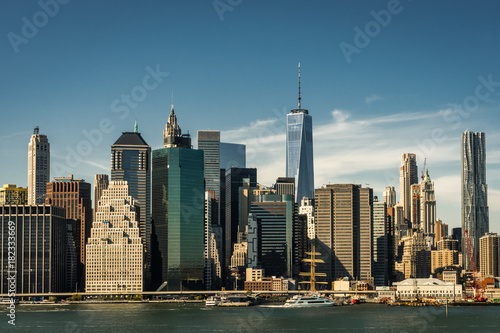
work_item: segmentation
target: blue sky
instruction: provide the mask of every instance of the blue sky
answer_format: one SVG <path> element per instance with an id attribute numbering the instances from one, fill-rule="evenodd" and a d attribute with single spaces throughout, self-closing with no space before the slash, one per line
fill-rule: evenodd
<path id="1" fill-rule="evenodd" d="M 491 231 L 500 232 L 500 135 L 498 118 L 500 82 L 498 55 L 500 51 L 500 3 L 493 1 L 292 1 L 209 0 L 199 1 L 61 1 L 4 0 L 0 5 L 0 130 L 1 182 L 27 186 L 27 147 L 34 125 L 50 138 L 52 159 L 51 177 L 73 174 L 92 182 L 94 173 L 109 173 L 111 144 L 125 131 L 132 131 L 135 119 L 143 136 L 153 149 L 162 146 L 162 133 L 170 108 L 172 89 L 175 108 L 183 132 L 189 131 L 196 143 L 196 130 L 220 130 L 223 141 L 247 144 L 248 166 L 257 167 L 259 182 L 268 185 L 285 173 L 285 115 L 297 103 L 297 62 L 302 66 L 302 106 L 313 116 L 316 188 L 328 183 L 350 183 L 369 184 L 379 196 L 386 185 L 393 185 L 399 193 L 399 168 L 402 152 L 417 153 L 420 171 L 426 157 L 431 178 L 436 181 L 437 215 L 452 227 L 460 226 L 460 133 L 467 129 L 486 132 Z M 340 46 L 348 44 L 355 52 L 346 57 Z M 78 149 L 82 152 L 77 160 L 69 153 Z M 51 15 L 40 13 L 45 6 Z M 122 97 L 133 96 L 128 104 Z M 84 135 L 92 133 L 93 143 Z M 155 81 L 151 72 L 159 72 Z"/>

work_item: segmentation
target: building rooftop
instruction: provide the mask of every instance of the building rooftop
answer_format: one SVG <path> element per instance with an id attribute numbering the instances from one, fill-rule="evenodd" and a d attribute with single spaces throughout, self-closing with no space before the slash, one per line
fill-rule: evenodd
<path id="1" fill-rule="evenodd" d="M 149 146 L 146 142 L 142 137 L 140 133 L 136 132 L 123 132 L 121 136 L 118 139 L 113 145 L 124 145 L 143 146 Z"/>

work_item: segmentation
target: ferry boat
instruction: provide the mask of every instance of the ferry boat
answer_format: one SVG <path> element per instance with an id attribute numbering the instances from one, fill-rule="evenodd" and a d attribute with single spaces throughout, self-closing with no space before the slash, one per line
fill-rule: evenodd
<path id="1" fill-rule="evenodd" d="M 221 297 L 219 296 L 210 296 L 207 300 L 206 298 L 205 305 L 208 306 L 218 306 L 221 302 Z"/>
<path id="2" fill-rule="evenodd" d="M 327 298 L 321 297 L 318 295 L 306 295 L 308 296 L 300 295 L 296 295 L 285 302 L 284 307 L 319 307 L 334 306 L 335 302 Z"/>

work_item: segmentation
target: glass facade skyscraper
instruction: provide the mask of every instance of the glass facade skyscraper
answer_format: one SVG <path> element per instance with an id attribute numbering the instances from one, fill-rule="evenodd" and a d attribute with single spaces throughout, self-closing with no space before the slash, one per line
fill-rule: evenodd
<path id="1" fill-rule="evenodd" d="M 299 96 L 298 109 L 291 110 L 287 117 L 286 144 L 286 177 L 293 177 L 296 179 L 295 200 L 298 204 L 303 197 L 314 198 L 314 179 L 313 148 L 312 119 L 307 110 L 301 108 L 300 85 L 300 63 L 299 66 Z"/>
<path id="2" fill-rule="evenodd" d="M 197 135 L 198 149 L 204 151 L 204 159 L 205 189 L 208 191 L 213 191 L 215 194 L 215 198 L 218 202 L 220 195 L 220 131 L 208 131 L 198 131 Z"/>
<path id="3" fill-rule="evenodd" d="M 246 145 L 242 144 L 228 143 L 224 142 L 220 142 L 220 169 L 228 169 L 232 167 L 245 168 L 246 166 Z"/>
<path id="4" fill-rule="evenodd" d="M 123 132 L 120 137 L 111 147 L 111 181 L 127 181 L 129 188 L 129 194 L 135 199 L 139 209 L 139 224 L 140 236 L 144 245 L 145 254 L 144 263 L 145 267 L 144 285 L 146 290 L 148 290 L 150 277 L 151 235 L 151 167 L 150 163 L 151 155 L 151 148 L 142 137 L 135 126 L 135 132 Z"/>
<path id="5" fill-rule="evenodd" d="M 164 134 L 164 148 L 153 151 L 152 164 L 152 216 L 158 248 L 155 252 L 155 281 L 161 290 L 174 291 L 194 289 L 200 290 L 204 288 L 204 267 L 205 263 L 204 252 L 204 154 L 202 150 L 191 149 L 191 141 L 189 135 L 182 135 L 178 126 L 173 107 Z"/>
<path id="6" fill-rule="evenodd" d="M 461 174 L 462 184 L 462 231 L 462 245 L 464 268 L 468 270 L 472 268 L 469 258 L 469 254 L 466 240 L 465 230 L 468 233 L 470 240 L 474 257 L 477 264 L 479 264 L 479 239 L 489 231 L 489 215 L 487 199 L 486 168 L 486 156 L 485 133 L 465 131 L 461 137 L 461 162 L 462 170 Z"/>

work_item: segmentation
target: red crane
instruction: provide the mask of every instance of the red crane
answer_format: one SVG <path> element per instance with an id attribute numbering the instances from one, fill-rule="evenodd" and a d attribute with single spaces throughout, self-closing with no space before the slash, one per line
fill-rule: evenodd
<path id="1" fill-rule="evenodd" d="M 475 299 L 480 302 L 484 302 L 488 299 L 483 296 L 484 288 L 479 292 L 478 291 L 478 283 L 476 279 L 477 270 L 474 253 L 473 252 L 469 235 L 468 230 L 464 230 L 466 240 L 467 244 L 467 250 L 471 267 L 473 279 L 473 286 L 475 293 Z"/>

